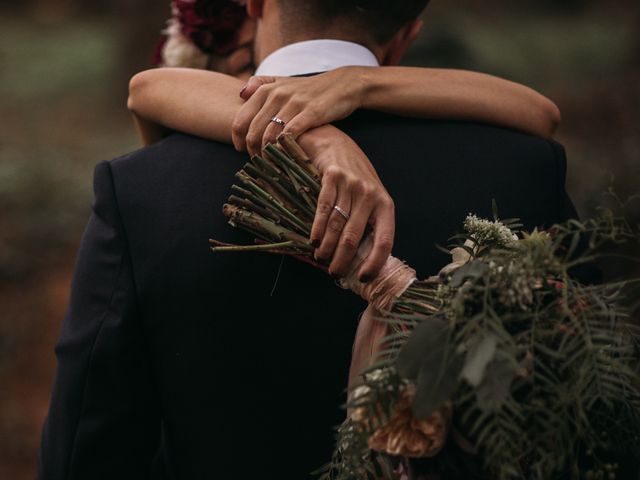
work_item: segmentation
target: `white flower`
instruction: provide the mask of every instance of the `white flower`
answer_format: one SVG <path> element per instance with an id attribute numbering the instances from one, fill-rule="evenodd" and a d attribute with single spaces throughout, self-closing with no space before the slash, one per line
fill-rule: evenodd
<path id="1" fill-rule="evenodd" d="M 509 228 L 499 221 L 491 221 L 477 217 L 477 215 L 469 214 L 465 220 L 464 227 L 467 232 L 480 247 L 491 244 L 503 247 L 508 247 L 512 246 L 518 241 L 518 237 Z"/>
<path id="2" fill-rule="evenodd" d="M 206 69 L 209 61 L 208 55 L 204 53 L 188 38 L 182 34 L 179 23 L 175 20 L 171 20 L 167 29 L 165 32 L 168 37 L 162 51 L 163 66 L 168 67 L 180 67 L 187 68 Z"/>

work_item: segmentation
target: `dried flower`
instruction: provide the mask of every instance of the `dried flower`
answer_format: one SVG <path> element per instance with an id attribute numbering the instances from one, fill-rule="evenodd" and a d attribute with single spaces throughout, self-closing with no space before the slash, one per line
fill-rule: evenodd
<path id="1" fill-rule="evenodd" d="M 180 26 L 176 20 L 171 20 L 169 26 L 166 31 L 167 37 L 161 49 L 161 62 L 164 67 L 177 67 L 201 69 L 206 69 L 209 60 L 209 56 L 201 51 L 192 41 L 181 33 Z"/>
<path id="2" fill-rule="evenodd" d="M 450 426 L 452 413 L 452 405 L 448 403 L 439 409 L 426 419 L 417 419 L 413 414 L 411 406 L 415 397 L 415 389 L 414 385 L 407 385 L 401 392 L 395 413 L 387 424 L 375 431 L 369 440 L 369 446 L 372 450 L 392 455 L 413 458 L 433 457 L 439 453 L 445 444 Z"/>

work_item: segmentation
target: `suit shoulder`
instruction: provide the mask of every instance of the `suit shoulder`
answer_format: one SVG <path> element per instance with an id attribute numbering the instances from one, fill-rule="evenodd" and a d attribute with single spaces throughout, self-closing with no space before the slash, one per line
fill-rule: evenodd
<path id="1" fill-rule="evenodd" d="M 166 164 L 173 164 L 181 159 L 186 159 L 211 156 L 231 155 L 235 152 L 231 146 L 182 133 L 174 133 L 161 141 L 116 158 L 110 161 L 111 166 L 115 172 L 125 170 L 149 167 L 151 162 L 154 168 L 161 167 Z"/>
<path id="2" fill-rule="evenodd" d="M 407 118 L 366 111 L 360 111 L 338 125 L 367 151 L 373 155 L 394 151 L 406 153 L 419 157 L 427 155 L 431 158 L 440 158 L 444 159 L 459 158 L 470 162 L 475 158 L 490 164 L 500 160 L 545 165 L 550 168 L 555 166 L 556 158 L 564 159 L 564 151 L 558 143 L 507 128 L 481 123 L 445 120 L 432 120 Z"/>
<path id="3" fill-rule="evenodd" d="M 410 139 L 418 146 L 424 143 L 443 145 L 473 145 L 477 148 L 488 147 L 495 151 L 517 147 L 521 149 L 534 148 L 537 154 L 546 153 L 550 156 L 563 154 L 562 146 L 554 141 L 541 138 L 519 131 L 499 126 L 482 123 L 456 120 L 441 120 L 408 118 L 377 112 L 365 110 L 361 110 L 338 124 L 347 131 L 357 135 L 381 138 L 390 143 L 399 143 Z"/>
<path id="4" fill-rule="evenodd" d="M 243 164 L 245 156 L 237 152 L 230 146 L 183 134 L 176 133 L 155 144 L 106 163 L 109 167 L 114 195 L 121 214 L 127 226 L 137 223 L 147 223 L 152 218 L 164 218 L 165 212 L 172 212 L 176 218 L 185 212 L 198 206 L 214 191 L 219 191 L 226 196 L 215 203 L 222 205 L 234 180 L 234 174 Z"/>

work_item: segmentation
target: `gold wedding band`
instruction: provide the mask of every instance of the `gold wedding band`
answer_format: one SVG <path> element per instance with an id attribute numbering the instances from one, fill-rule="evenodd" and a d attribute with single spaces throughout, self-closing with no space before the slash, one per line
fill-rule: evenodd
<path id="1" fill-rule="evenodd" d="M 286 126 L 286 122 L 276 116 L 275 116 L 270 120 L 274 123 L 275 123 L 284 128 Z"/>
<path id="2" fill-rule="evenodd" d="M 336 204 L 333 208 L 347 221 L 350 219 L 350 215 L 344 210 L 338 206 Z"/>

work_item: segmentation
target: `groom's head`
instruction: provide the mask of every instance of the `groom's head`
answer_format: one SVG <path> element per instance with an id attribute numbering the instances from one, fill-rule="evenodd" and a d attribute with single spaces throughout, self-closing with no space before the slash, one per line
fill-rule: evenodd
<path id="1" fill-rule="evenodd" d="M 397 64 L 408 47 L 416 38 L 423 24 L 417 19 L 430 0 L 249 0 L 247 6 L 249 14 L 258 21 L 256 40 L 256 58 L 259 64 L 268 55 L 282 46 L 300 41 L 323 38 L 345 40 L 362 44 L 374 52 L 382 64 Z"/>

